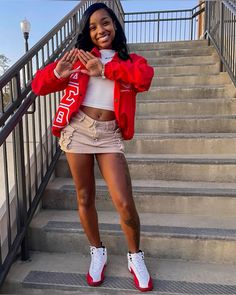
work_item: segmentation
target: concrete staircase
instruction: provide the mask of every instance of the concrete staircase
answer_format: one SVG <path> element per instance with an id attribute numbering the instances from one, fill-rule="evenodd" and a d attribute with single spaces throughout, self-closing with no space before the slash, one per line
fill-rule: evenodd
<path id="1" fill-rule="evenodd" d="M 236 135 L 236 90 L 226 73 L 219 73 L 219 59 L 213 48 L 204 41 L 193 42 L 177 42 L 148 45 L 131 45 L 131 50 L 146 56 L 155 69 L 155 76 L 150 91 L 139 95 L 137 101 L 137 117 L 135 138 L 126 144 L 127 157 L 133 182 L 134 197 L 139 211 L 142 225 L 141 248 L 145 251 L 147 264 L 154 279 L 154 294 L 236 294 Z M 68 166 L 63 154 L 58 163 L 55 174 L 45 193 L 41 209 L 34 218 L 30 228 L 29 239 L 32 252 L 30 262 L 15 261 L 2 290 L 3 293 L 46 294 L 138 294 L 133 286 L 131 277 L 127 270 L 126 259 L 126 244 L 119 225 L 119 218 L 112 205 L 105 185 L 96 166 L 97 188 L 97 202 L 102 240 L 108 249 L 109 261 L 106 273 L 107 280 L 100 288 L 90 288 L 86 285 L 85 278 L 89 263 L 89 253 L 88 244 L 80 224 L 77 212 L 76 196 Z"/>

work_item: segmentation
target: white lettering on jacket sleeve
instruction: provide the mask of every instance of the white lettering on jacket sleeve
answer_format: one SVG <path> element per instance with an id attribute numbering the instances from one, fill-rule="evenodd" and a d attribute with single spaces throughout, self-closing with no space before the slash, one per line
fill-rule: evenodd
<path id="1" fill-rule="evenodd" d="M 65 94 L 62 98 L 57 111 L 53 124 L 53 126 L 59 128 L 64 128 L 69 122 L 70 116 L 70 111 L 73 104 L 76 103 L 76 100 L 79 94 L 79 84 L 74 82 L 70 81 L 66 90 Z"/>

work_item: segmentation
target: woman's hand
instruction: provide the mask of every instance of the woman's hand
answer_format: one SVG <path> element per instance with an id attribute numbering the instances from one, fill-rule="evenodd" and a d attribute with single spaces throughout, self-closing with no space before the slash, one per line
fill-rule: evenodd
<path id="1" fill-rule="evenodd" d="M 84 50 L 78 50 L 78 57 L 81 62 L 86 68 L 86 70 L 84 69 L 80 70 L 81 72 L 90 76 L 101 76 L 103 65 L 99 58 L 95 57 L 94 55 L 89 52 L 85 52 Z"/>
<path id="2" fill-rule="evenodd" d="M 61 78 L 65 78 L 69 77 L 72 73 L 81 71 L 78 69 L 73 70 L 73 66 L 78 60 L 78 50 L 79 49 L 75 48 L 70 51 L 66 53 L 65 54 L 59 61 L 55 69 Z"/>

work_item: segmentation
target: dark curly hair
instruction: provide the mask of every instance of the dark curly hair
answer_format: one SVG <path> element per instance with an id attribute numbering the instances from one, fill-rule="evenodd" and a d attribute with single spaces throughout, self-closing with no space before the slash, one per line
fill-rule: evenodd
<path id="1" fill-rule="evenodd" d="M 89 23 L 91 15 L 96 11 L 100 9 L 102 9 L 106 10 L 109 15 L 112 19 L 116 27 L 116 32 L 115 37 L 112 43 L 112 49 L 116 51 L 117 51 L 118 55 L 122 60 L 126 60 L 130 59 L 129 53 L 128 50 L 126 37 L 124 33 L 124 31 L 117 17 L 113 11 L 103 3 L 95 3 L 88 7 L 88 8 L 84 13 L 80 22 L 79 27 L 79 31 L 76 44 L 75 45 L 76 48 L 82 49 L 86 51 L 91 51 L 94 46 L 94 45 L 90 37 L 90 34 Z"/>

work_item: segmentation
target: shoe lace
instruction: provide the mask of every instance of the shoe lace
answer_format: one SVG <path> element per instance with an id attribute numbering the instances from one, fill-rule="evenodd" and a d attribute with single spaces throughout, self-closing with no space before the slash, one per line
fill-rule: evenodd
<path id="1" fill-rule="evenodd" d="M 98 269 L 98 271 L 100 267 L 103 262 L 103 259 L 101 254 L 97 252 L 98 251 L 94 248 L 91 248 L 91 255 L 92 259 L 91 264 L 92 268 L 96 270 Z M 104 256 L 104 253 L 103 254 Z"/>
<path id="2" fill-rule="evenodd" d="M 142 252 L 141 254 L 136 256 L 135 259 L 132 259 L 135 264 L 136 267 L 141 275 L 145 275 L 147 274 L 147 270 L 144 260 L 144 255 Z"/>

